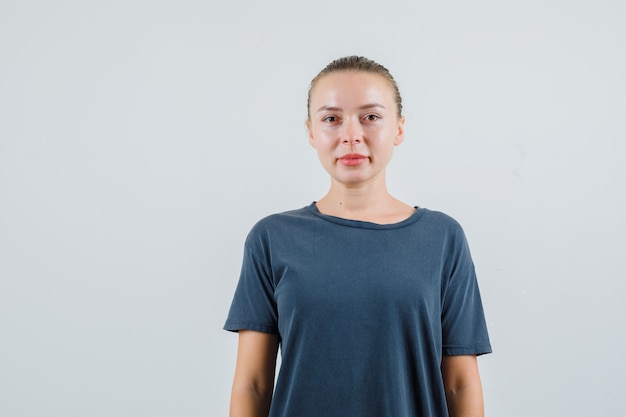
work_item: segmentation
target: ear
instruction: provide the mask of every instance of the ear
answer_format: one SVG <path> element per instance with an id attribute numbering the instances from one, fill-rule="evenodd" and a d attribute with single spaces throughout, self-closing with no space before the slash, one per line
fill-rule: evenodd
<path id="1" fill-rule="evenodd" d="M 310 119 L 308 119 L 305 121 L 305 125 L 307 130 L 309 142 L 312 147 L 315 148 L 315 140 L 312 132 L 312 128 Z"/>
<path id="2" fill-rule="evenodd" d="M 398 146 L 403 142 L 404 138 L 404 124 L 405 120 L 402 116 L 398 121 L 398 127 L 396 139 L 394 141 L 394 146 Z"/>

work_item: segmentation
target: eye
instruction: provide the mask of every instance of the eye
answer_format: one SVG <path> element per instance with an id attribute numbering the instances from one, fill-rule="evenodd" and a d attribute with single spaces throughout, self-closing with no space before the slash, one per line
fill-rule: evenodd
<path id="1" fill-rule="evenodd" d="M 329 123 L 333 123 L 338 121 L 338 118 L 335 116 L 330 115 L 323 118 L 322 121 Z"/>
<path id="2" fill-rule="evenodd" d="M 375 114 L 369 114 L 364 117 L 365 120 L 370 121 L 375 121 L 379 119 L 381 117 Z"/>

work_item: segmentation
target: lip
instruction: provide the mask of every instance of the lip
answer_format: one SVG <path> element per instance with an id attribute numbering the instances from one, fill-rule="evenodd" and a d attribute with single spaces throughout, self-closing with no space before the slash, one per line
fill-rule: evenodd
<path id="1" fill-rule="evenodd" d="M 364 155 L 355 153 L 350 153 L 342 156 L 338 158 L 338 161 L 347 166 L 356 166 L 368 161 L 368 157 Z"/>

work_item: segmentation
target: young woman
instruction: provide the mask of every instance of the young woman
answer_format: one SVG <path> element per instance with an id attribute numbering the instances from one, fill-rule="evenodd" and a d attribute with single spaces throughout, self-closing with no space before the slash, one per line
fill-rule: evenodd
<path id="1" fill-rule="evenodd" d="M 385 67 L 363 57 L 349 56 L 332 62 L 314 78 L 309 89 L 307 125 L 309 140 L 331 180 L 328 194 L 305 208 L 269 216 L 255 225 L 247 238 L 241 275 L 224 329 L 239 332 L 238 354 L 231 401 L 231 417 L 267 416 L 276 417 L 471 417 L 483 415 L 482 392 L 476 357 L 491 350 L 473 265 L 462 229 L 453 219 L 439 212 L 413 207 L 394 198 L 386 188 L 385 172 L 394 150 L 405 139 L 401 99 L 396 82 Z M 276 358 L 280 346 L 281 366 L 274 390 Z"/>

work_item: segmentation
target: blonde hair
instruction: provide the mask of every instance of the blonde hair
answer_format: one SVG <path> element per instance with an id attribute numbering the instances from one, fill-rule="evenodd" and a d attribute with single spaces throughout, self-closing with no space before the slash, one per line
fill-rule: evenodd
<path id="1" fill-rule="evenodd" d="M 398 118 L 402 117 L 402 101 L 398 86 L 395 80 L 387 68 L 376 62 L 362 56 L 353 55 L 340 58 L 333 61 L 329 64 L 312 79 L 309 87 L 307 101 L 307 115 L 310 119 L 310 110 L 311 92 L 319 80 L 326 75 L 336 72 L 351 71 L 355 71 L 381 75 L 391 84 L 394 94 L 394 98 L 397 108 L 397 114 Z"/>

